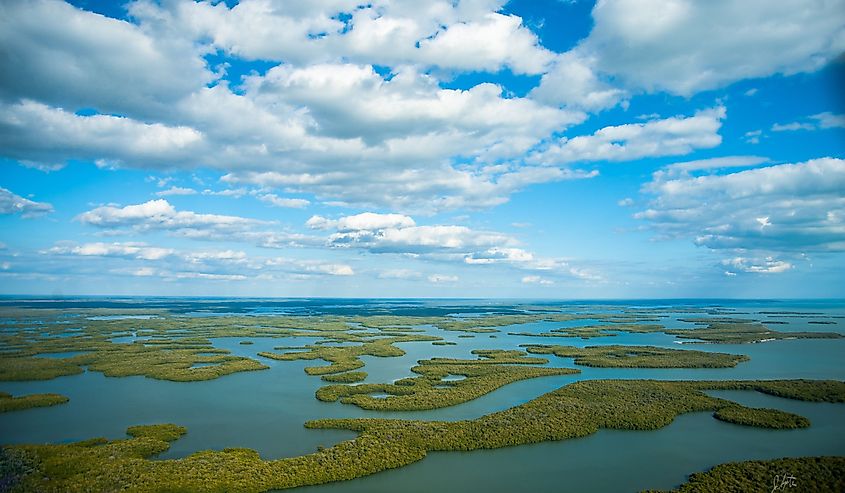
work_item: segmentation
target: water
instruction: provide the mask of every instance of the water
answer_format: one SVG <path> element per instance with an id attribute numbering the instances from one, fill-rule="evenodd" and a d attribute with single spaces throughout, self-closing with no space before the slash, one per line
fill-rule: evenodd
<path id="1" fill-rule="evenodd" d="M 128 425 L 170 422 L 188 427 L 188 434 L 174 443 L 161 459 L 183 457 L 198 450 L 248 446 L 268 459 L 305 454 L 356 436 L 353 432 L 338 430 L 306 430 L 302 423 L 312 419 L 339 417 L 382 417 L 449 421 L 470 419 L 518 405 L 574 381 L 586 379 L 635 379 L 694 380 L 807 378 L 845 380 L 845 340 L 792 340 L 740 345 L 699 344 L 679 346 L 677 338 L 662 333 L 638 334 L 615 332 L 616 336 L 590 339 L 508 336 L 508 332 L 541 333 L 556 328 L 600 324 L 594 319 L 565 322 L 538 322 L 497 328 L 500 332 L 464 338 L 465 333 L 444 331 L 431 326 L 416 327 L 456 344 L 440 347 L 427 342 L 397 343 L 407 354 L 396 358 L 362 357 L 370 384 L 417 376 L 409 370 L 420 360 L 433 357 L 475 358 L 474 349 L 518 349 L 525 344 L 597 345 L 612 344 L 646 345 L 745 354 L 752 358 L 732 369 L 607 369 L 574 366 L 572 359 L 545 355 L 547 366 L 578 368 L 582 373 L 520 381 L 464 404 L 431 411 L 397 412 L 364 411 L 354 406 L 316 401 L 313 393 L 326 382 L 304 373 L 304 367 L 326 364 L 320 360 L 283 362 L 256 356 L 275 347 L 312 345 L 322 340 L 314 337 L 256 338 L 232 337 L 211 339 L 214 347 L 263 362 L 270 370 L 240 373 L 205 382 L 176 383 L 139 377 L 109 378 L 95 371 L 38 382 L 0 382 L 0 390 L 14 394 L 54 392 L 70 396 L 69 404 L 0 414 L 0 443 L 63 443 L 95 437 L 122 438 Z M 305 492 L 336 490 L 346 492 L 413 491 L 635 491 L 646 488 L 671 488 L 684 481 L 687 475 L 726 461 L 806 455 L 845 455 L 845 405 L 796 402 L 751 392 L 721 392 L 712 394 L 757 407 L 773 407 L 807 416 L 813 424 L 807 430 L 764 430 L 719 422 L 706 413 L 681 415 L 667 428 L 644 432 L 605 430 L 581 439 L 464 453 L 436 452 L 415 464 L 352 481 L 301 489 Z M 84 300 L 91 308 L 132 309 L 168 309 L 179 316 L 256 315 L 302 313 L 319 315 L 400 314 L 475 317 L 483 314 L 522 313 L 522 302 L 463 300 L 219 300 L 165 299 L 120 301 Z M 646 309 L 683 303 L 687 308 L 655 315 L 670 328 L 688 328 L 694 325 L 677 319 L 709 316 L 699 311 L 721 305 L 719 316 L 782 321 L 770 327 L 780 331 L 845 331 L 845 306 L 840 302 L 818 301 L 752 302 L 655 300 L 634 303 Z M 619 313 L 625 308 L 625 301 L 587 303 L 530 302 L 550 311 Z M 26 299 L 21 305 L 73 306 L 73 299 L 47 303 Z M 136 334 L 114 337 L 113 342 L 131 343 L 149 338 Z M 102 315 L 95 319 L 138 318 L 169 315 Z M 41 354 L 45 357 L 71 357 L 77 352 Z M 460 376 L 448 376 L 444 381 L 459 380 Z M 16 302 L 4 299 L 2 307 Z"/>

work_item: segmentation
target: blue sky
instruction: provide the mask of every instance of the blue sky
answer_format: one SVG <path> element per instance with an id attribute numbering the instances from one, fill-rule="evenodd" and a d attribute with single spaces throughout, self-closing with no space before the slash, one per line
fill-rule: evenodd
<path id="1" fill-rule="evenodd" d="M 396 1 L 138 1 L 130 2 L 33 0 L 0 5 L 0 294 L 42 294 L 415 297 L 637 298 L 651 297 L 844 297 L 845 289 L 845 0 L 723 1 L 548 0 Z"/>

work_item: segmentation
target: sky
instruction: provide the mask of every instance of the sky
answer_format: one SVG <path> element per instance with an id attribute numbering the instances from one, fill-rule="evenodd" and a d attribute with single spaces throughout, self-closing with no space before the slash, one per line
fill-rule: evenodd
<path id="1" fill-rule="evenodd" d="M 845 0 L 513 0 L 370 0 L 116 1 L 0 0 L 0 294 L 343 297 L 602 298 L 843 298 L 845 290 Z"/>

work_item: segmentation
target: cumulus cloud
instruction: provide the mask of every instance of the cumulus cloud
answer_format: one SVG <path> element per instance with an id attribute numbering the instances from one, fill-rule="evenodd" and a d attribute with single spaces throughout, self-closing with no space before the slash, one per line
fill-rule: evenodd
<path id="1" fill-rule="evenodd" d="M 292 276 L 298 279 L 316 276 L 351 276 L 356 274 L 351 266 L 345 263 L 321 260 L 278 257 L 252 256 L 241 250 L 190 250 L 153 246 L 140 242 L 88 243 L 79 245 L 68 242 L 61 242 L 55 246 L 40 252 L 42 256 L 60 258 L 68 256 L 119 260 L 123 262 L 110 270 L 115 273 L 146 277 L 155 276 L 170 280 L 177 279 L 238 280 L 254 279 L 262 275 L 273 275 Z M 78 265 L 65 265 L 66 270 L 73 271 Z"/>
<path id="2" fill-rule="evenodd" d="M 367 212 L 334 220 L 316 216 L 311 217 L 306 223 L 310 228 L 334 231 L 325 239 L 328 246 L 338 248 L 357 248 L 376 253 L 420 254 L 447 253 L 460 257 L 499 246 L 514 244 L 516 240 L 502 233 L 486 231 L 476 231 L 464 226 L 452 225 L 417 225 L 413 218 L 399 214 L 382 214 Z"/>
<path id="3" fill-rule="evenodd" d="M 785 0 L 774 3 L 763 0 L 749 0 L 738 2 L 682 0 L 607 0 L 598 2 L 592 11 L 594 26 L 589 36 L 575 49 L 580 57 L 595 59 L 596 70 L 614 77 L 632 89 L 649 91 L 664 90 L 687 96 L 703 90 L 722 87 L 738 80 L 780 74 L 788 75 L 817 70 L 845 51 L 845 0 Z"/>
<path id="4" fill-rule="evenodd" d="M 788 262 L 774 259 L 773 257 L 767 257 L 762 259 L 756 258 L 735 257 L 721 261 L 723 265 L 731 269 L 725 273 L 728 275 L 735 275 L 737 271 L 747 273 L 776 274 L 785 272 L 793 268 L 792 264 Z"/>
<path id="5" fill-rule="evenodd" d="M 542 166 L 526 166 L 514 167 L 504 165 L 481 168 L 477 171 L 458 169 L 448 166 L 437 166 L 427 169 L 413 169 L 373 174 L 362 180 L 359 173 L 352 171 L 331 171 L 323 173 L 291 174 L 272 171 L 266 172 L 235 172 L 222 176 L 225 183 L 257 185 L 263 187 L 282 187 L 297 192 L 311 192 L 324 199 L 335 199 L 332 203 L 339 206 L 370 208 L 385 206 L 395 210 L 416 212 L 426 214 L 458 208 L 487 208 L 507 202 L 511 194 L 532 184 L 592 178 L 599 175 L 597 170 L 590 171 Z"/>
<path id="6" fill-rule="evenodd" d="M 392 254 L 430 262 L 448 262 L 470 266 L 497 266 L 524 271 L 535 271 L 557 276 L 570 277 L 592 281 L 601 280 L 601 276 L 587 269 L 579 268 L 562 259 L 538 257 L 531 252 L 518 246 L 519 242 L 509 235 L 495 231 L 477 230 L 458 225 L 419 225 L 411 217 L 398 214 L 364 213 L 332 220 L 321 216 L 312 216 L 306 223 L 309 228 L 330 232 L 324 243 L 329 248 L 355 249 L 379 255 Z M 382 271 L 378 277 L 408 279 L 420 277 L 421 273 L 403 269 Z"/>
<path id="7" fill-rule="evenodd" d="M 661 234 L 672 237 L 685 237 L 693 239 L 695 243 L 713 249 L 737 249 L 753 251 L 790 252 L 819 251 L 845 251 L 845 197 L 841 194 L 845 187 L 845 160 L 834 158 L 822 158 L 799 163 L 774 165 L 730 173 L 669 178 L 665 173 L 655 174 L 655 179 L 644 187 L 644 192 L 653 196 L 646 210 L 637 213 L 635 217 L 646 221 Z"/>
<path id="8" fill-rule="evenodd" d="M 626 97 L 626 92 L 603 81 L 594 69 L 595 60 L 581 58 L 577 52 L 573 51 L 558 55 L 550 71 L 543 75 L 539 85 L 530 92 L 530 97 L 542 102 L 553 105 L 559 105 L 591 111 L 597 111 L 613 107 Z"/>
<path id="9" fill-rule="evenodd" d="M 389 228 L 411 227 L 417 225 L 411 217 L 399 214 L 381 214 L 369 212 L 365 212 L 357 215 L 345 216 L 337 220 L 328 219 L 318 215 L 313 216 L 305 223 L 309 228 L 322 230 L 333 228 L 343 232 L 366 230 L 375 230 Z"/>
<path id="10" fill-rule="evenodd" d="M 530 98 L 511 97 L 495 84 L 483 83 L 467 89 L 443 89 L 436 75 L 451 70 L 510 70 L 519 73 L 543 73 L 553 57 L 516 16 L 497 13 L 503 2 L 432 2 L 422 6 L 386 1 L 363 5 L 347 2 L 307 2 L 307 6 L 279 5 L 264 0 L 244 1 L 233 7 L 214 2 L 133 2 L 128 6 L 131 22 L 103 17 L 55 0 L 41 0 L 3 6 L 3 69 L 0 84 L 0 147 L 2 155 L 42 169 L 56 169 L 70 159 L 92 160 L 105 167 L 177 169 L 208 167 L 228 171 L 227 180 L 240 183 L 283 182 L 296 193 L 312 193 L 338 204 L 408 210 L 424 207 L 430 212 L 461 207 L 488 207 L 506 202 L 509 195 L 530 184 L 592 176 L 580 171 L 526 169 L 516 159 L 551 134 L 586 118 L 580 109 L 554 108 Z M 261 74 L 247 75 L 236 89 L 220 79 L 224 66 L 208 70 L 204 55 L 219 51 L 226 55 L 283 62 Z M 271 200 L 267 202 L 285 207 L 305 205 L 298 199 Z"/>
<path id="11" fill-rule="evenodd" d="M 161 197 L 165 196 L 180 195 L 194 195 L 198 193 L 197 191 L 191 188 L 173 186 L 169 189 L 163 190 L 156 192 L 156 195 Z"/>
<path id="12" fill-rule="evenodd" d="M 144 203 L 121 207 L 110 205 L 98 207 L 79 215 L 75 218 L 82 223 L 105 229 L 130 229 L 138 231 L 159 230 L 177 231 L 189 234 L 191 230 L 230 231 L 242 231 L 263 222 L 236 216 L 197 213 L 192 211 L 178 211 L 165 199 L 156 199 Z"/>
<path id="13" fill-rule="evenodd" d="M 698 149 L 704 149 L 718 146 L 722 140 L 718 132 L 726 115 L 725 107 L 719 107 L 699 111 L 689 117 L 680 116 L 638 123 L 604 127 L 589 135 L 564 138 L 529 157 L 531 162 L 544 163 L 567 163 L 585 161 L 615 161 L 632 160 L 648 157 L 683 155 Z"/>
<path id="14" fill-rule="evenodd" d="M 420 59 L 428 64 L 455 69 L 496 71 L 507 66 L 517 73 L 535 74 L 543 72 L 552 58 L 552 53 L 539 46 L 537 37 L 529 30 L 522 26 L 522 21 L 518 16 L 487 13 L 481 18 L 473 21 L 454 24 L 432 37 L 419 41 Z"/>
<path id="15" fill-rule="evenodd" d="M 53 212 L 53 206 L 49 203 L 33 201 L 18 195 L 0 186 L 0 214 L 21 214 L 22 217 L 27 218 L 36 217 L 48 213 Z"/>
<path id="16" fill-rule="evenodd" d="M 59 107 L 94 108 L 104 113 L 126 113 L 146 117 L 168 112 L 171 104 L 213 79 L 191 41 L 173 36 L 162 37 L 150 36 L 143 28 L 129 22 L 110 18 L 78 9 L 60 0 L 36 0 L 23 2 L 3 2 L 0 6 L 0 87 L 0 98 L 11 99 L 25 98 L 34 99 Z"/>
<path id="17" fill-rule="evenodd" d="M 178 31 L 187 33 L 191 38 L 209 40 L 212 47 L 243 58 L 282 61 L 294 64 L 329 62 L 344 59 L 393 66 L 412 64 L 451 70 L 499 70 L 506 67 L 518 73 L 539 73 L 552 56 L 518 17 L 496 12 L 504 5 L 503 1 L 454 2 L 438 1 L 416 4 L 383 0 L 362 4 L 350 1 L 306 2 L 296 6 L 289 3 L 282 5 L 264 0 L 245 0 L 230 8 L 224 3 L 204 2 L 170 2 L 160 5 L 149 2 L 136 2 L 130 6 L 130 12 L 145 26 L 158 32 Z"/>
<path id="18" fill-rule="evenodd" d="M 84 159 L 114 164 L 161 167 L 187 162 L 193 154 L 203 148 L 203 133 L 187 126 L 169 126 L 159 123 L 148 124 L 129 118 L 98 114 L 87 116 L 82 116 L 35 101 L 25 100 L 11 104 L 0 102 L 0 154 L 11 158 L 51 164 L 62 163 L 69 159 Z"/>
<path id="19" fill-rule="evenodd" d="M 316 260 L 306 260 L 277 257 L 265 260 L 263 265 L 271 270 L 276 269 L 280 269 L 286 272 L 301 275 L 320 275 L 343 276 L 353 276 L 355 273 L 352 267 L 343 263 L 335 263 Z"/>
<path id="20" fill-rule="evenodd" d="M 175 250 L 168 248 L 153 247 L 149 246 L 144 243 L 108 243 L 98 242 L 74 246 L 68 245 L 63 245 L 52 247 L 44 253 L 53 254 L 68 254 L 82 256 L 113 257 L 122 257 L 146 260 L 159 260 L 175 254 Z"/>
<path id="21" fill-rule="evenodd" d="M 380 253 L 406 253 L 415 254 L 435 252 L 452 252 L 458 254 L 466 254 L 476 249 L 504 243 L 509 245 L 514 239 L 500 233 L 492 232 L 476 231 L 464 226 L 448 225 L 427 225 L 396 228 L 383 228 L 348 231 L 340 231 L 329 236 L 328 241 L 330 245 L 337 247 L 349 247 L 364 248 L 370 251 Z"/>
<path id="22" fill-rule="evenodd" d="M 277 207 L 290 208 L 302 208 L 306 207 L 311 203 L 307 199 L 280 197 L 274 194 L 268 193 L 258 195 L 259 200 L 270 204 Z"/>

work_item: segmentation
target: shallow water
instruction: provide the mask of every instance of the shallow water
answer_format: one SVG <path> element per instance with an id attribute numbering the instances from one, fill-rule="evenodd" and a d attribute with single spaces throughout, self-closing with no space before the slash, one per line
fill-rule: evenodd
<path id="1" fill-rule="evenodd" d="M 277 361 L 257 356 L 262 351 L 277 352 L 274 347 L 312 345 L 323 339 L 313 337 L 256 338 L 232 337 L 211 339 L 214 347 L 259 360 L 270 370 L 240 373 L 205 382 L 176 383 L 139 377 L 109 378 L 95 372 L 36 382 L 0 382 L 0 390 L 14 394 L 57 392 L 71 397 L 69 404 L 0 414 L 0 443 L 68 442 L 99 436 L 119 439 L 130 425 L 170 422 L 188 426 L 188 433 L 159 458 L 183 457 L 199 450 L 232 447 L 251 447 L 267 459 L 305 454 L 355 436 L 353 432 L 337 430 L 306 430 L 302 423 L 312 419 L 336 417 L 382 417 L 434 420 L 470 419 L 518 405 L 567 384 L 582 379 L 635 379 L 694 380 L 807 378 L 845 380 L 845 340 L 791 340 L 739 345 L 701 344 L 679 345 L 677 338 L 662 333 L 636 334 L 617 332 L 615 336 L 590 339 L 508 336 L 508 332 L 543 333 L 555 328 L 600 324 L 593 319 L 568 322 L 540 322 L 503 327 L 496 334 L 468 334 L 419 325 L 424 332 L 455 343 L 451 347 L 418 342 L 396 344 L 407 353 L 397 358 L 363 357 L 368 384 L 415 376 L 410 370 L 419 360 L 433 357 L 474 358 L 475 349 L 518 349 L 525 344 L 595 345 L 616 344 L 644 345 L 746 354 L 751 360 L 727 369 L 606 369 L 574 366 L 572 359 L 547 355 L 548 366 L 578 368 L 582 373 L 520 381 L 469 402 L 444 409 L 408 412 L 364 411 L 354 406 L 316 401 L 313 393 L 326 382 L 304 373 L 304 367 L 327 364 L 322 361 Z M 683 415 L 665 429 L 646 432 L 602 431 L 581 439 L 467 453 L 433 453 L 416 464 L 352 481 L 300 490 L 383 491 L 633 491 L 644 488 L 670 488 L 684 481 L 687 474 L 727 461 L 771 457 L 832 454 L 845 455 L 845 405 L 802 403 L 749 392 L 733 392 L 713 394 L 758 407 L 775 407 L 810 417 L 811 429 L 774 432 L 719 422 L 706 413 Z M 262 309 L 260 300 L 241 305 L 231 300 L 191 308 L 193 300 L 178 300 L 179 314 L 193 316 L 219 316 L 225 313 L 265 315 L 301 312 L 329 314 L 395 310 L 399 313 L 430 313 L 469 317 L 496 311 L 487 302 L 387 301 L 292 300 Z M 770 327 L 780 331 L 845 331 L 844 305 L 830 302 L 685 302 L 687 308 L 657 315 L 668 328 L 690 328 L 692 324 L 677 319 L 707 316 L 693 311 L 718 304 L 729 309 L 719 316 L 785 321 Z M 566 311 L 620 312 L 623 302 L 579 304 L 564 307 Z M 647 309 L 674 304 L 658 300 L 636 304 Z M 147 336 L 116 336 L 113 342 L 143 341 Z M 793 311 L 812 313 L 810 317 L 760 312 Z M 41 354 L 45 357 L 70 357 L 76 352 Z M 814 320 L 832 321 L 836 324 L 808 324 Z M 154 304 L 157 310 L 168 304 L 160 300 Z M 501 309 L 516 310 L 506 302 Z M 560 302 L 548 306 L 557 311 Z M 133 301 L 132 309 L 144 306 Z"/>

